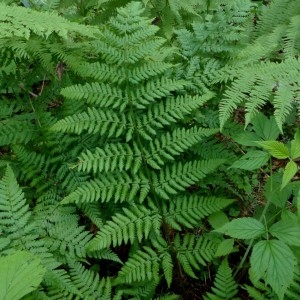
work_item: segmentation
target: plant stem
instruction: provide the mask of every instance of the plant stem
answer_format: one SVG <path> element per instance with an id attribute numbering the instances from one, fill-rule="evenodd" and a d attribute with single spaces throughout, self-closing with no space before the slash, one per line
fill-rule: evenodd
<path id="1" fill-rule="evenodd" d="M 238 273 L 243 266 L 246 260 L 251 249 L 255 239 L 253 238 L 252 238 L 245 252 L 243 257 L 233 275 L 235 277 L 236 277 Z M 264 218 L 271 203 L 271 202 L 270 198 L 266 203 L 262 213 L 259 219 L 260 222 L 262 222 Z M 273 182 L 272 171 L 272 167 L 270 169 L 271 188 L 270 188 L 272 192 L 273 189 Z M 272 166 L 272 163 L 270 159 L 270 165 Z"/>

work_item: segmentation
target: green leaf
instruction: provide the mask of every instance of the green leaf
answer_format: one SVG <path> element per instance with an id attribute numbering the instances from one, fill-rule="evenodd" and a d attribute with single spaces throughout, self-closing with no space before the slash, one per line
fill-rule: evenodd
<path id="1" fill-rule="evenodd" d="M 233 163 L 230 168 L 236 168 L 246 170 L 255 170 L 259 168 L 265 164 L 268 160 L 269 158 L 269 154 L 263 151 L 255 150 L 248 152 L 244 155 L 238 160 Z"/>
<path id="2" fill-rule="evenodd" d="M 269 140 L 276 140 L 280 134 L 280 130 L 277 124 L 274 115 L 269 118 L 262 114 L 263 113 L 257 113 L 252 120 L 253 127 L 255 131 L 262 139 L 266 141 Z"/>
<path id="3" fill-rule="evenodd" d="M 282 189 L 281 190 L 282 178 L 282 173 L 277 172 L 268 178 L 264 188 L 264 195 L 268 201 L 270 201 L 277 206 L 282 208 L 286 206 L 286 202 L 292 194 L 292 190 L 290 185 L 288 185 Z"/>
<path id="4" fill-rule="evenodd" d="M 291 141 L 291 157 L 292 159 L 296 159 L 296 158 L 300 157 L 300 130 L 298 130 L 295 135 L 294 138 L 295 139 Z"/>
<path id="5" fill-rule="evenodd" d="M 293 253 L 289 247 L 283 242 L 278 240 L 263 240 L 254 245 L 252 253 L 250 259 L 251 271 L 253 275 L 251 279 L 257 282 L 262 278 L 265 282 L 265 283 L 270 285 L 280 299 L 283 299 L 283 296 L 288 286 L 292 283 L 295 270 L 295 267 L 297 263 L 296 259 Z"/>
<path id="6" fill-rule="evenodd" d="M 247 239 L 256 238 L 264 234 L 265 232 L 265 228 L 263 224 L 257 220 L 253 218 L 250 218 L 247 217 L 243 218 L 239 218 L 231 221 L 220 228 L 215 230 L 217 232 L 222 233 L 226 235 L 228 235 L 234 238 L 243 239 Z"/>
<path id="7" fill-rule="evenodd" d="M 214 213 L 209 216 L 208 221 L 211 226 L 215 229 L 219 228 L 220 227 L 229 222 L 229 220 L 227 216 L 223 211 L 219 211 L 219 212 Z"/>
<path id="8" fill-rule="evenodd" d="M 275 237 L 289 245 L 296 246 L 300 246 L 300 226 L 295 222 L 286 220 L 282 220 L 278 222 L 274 224 L 273 224 L 269 230 L 270 233 Z"/>
<path id="9" fill-rule="evenodd" d="M 289 150 L 286 145 L 285 146 L 282 142 L 274 141 L 261 141 L 256 143 L 261 146 L 261 147 L 268 151 L 274 157 L 280 159 L 285 159 L 289 157 Z"/>
<path id="10" fill-rule="evenodd" d="M 225 239 L 220 243 L 218 247 L 215 255 L 216 257 L 225 256 L 233 252 L 234 252 L 234 239 Z"/>
<path id="11" fill-rule="evenodd" d="M 297 172 L 298 168 L 297 164 L 293 161 L 289 161 L 285 167 L 282 180 L 281 189 L 283 189 L 291 180 L 295 175 Z"/>
<path id="12" fill-rule="evenodd" d="M 235 134 L 234 132 L 231 138 L 239 144 L 241 145 L 248 146 L 257 146 L 257 141 L 259 141 L 262 139 L 256 133 L 248 131 L 243 131 L 245 132 Z"/>
<path id="13" fill-rule="evenodd" d="M 41 265 L 40 260 L 28 252 L 23 251 L 19 251 L 13 254 L 0 258 L 0 299 L 7 300 L 16 300 L 20 299 L 27 294 L 33 291 L 38 287 L 42 280 L 45 273 L 45 268 Z"/>

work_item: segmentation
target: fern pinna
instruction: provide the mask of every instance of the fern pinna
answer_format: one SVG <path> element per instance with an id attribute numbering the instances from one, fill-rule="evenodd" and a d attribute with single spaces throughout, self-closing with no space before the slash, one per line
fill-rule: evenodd
<path id="1" fill-rule="evenodd" d="M 215 134 L 218 130 L 198 127 L 191 116 L 193 112 L 211 98 L 213 94 L 189 95 L 185 90 L 188 82 L 171 78 L 174 66 L 170 62 L 169 49 L 164 46 L 164 39 L 154 36 L 159 28 L 151 24 L 152 21 L 142 16 L 143 10 L 141 3 L 133 2 L 118 11 L 117 16 L 111 18 L 103 28 L 97 40 L 92 42 L 94 61 L 82 66 L 87 82 L 83 84 L 73 85 L 62 89 L 62 95 L 67 99 L 83 103 L 85 108 L 58 121 L 52 126 L 51 130 L 93 138 L 95 142 L 79 155 L 77 163 L 70 167 L 89 175 L 90 179 L 81 184 L 63 199 L 62 204 L 76 203 L 79 207 L 97 204 L 104 213 L 103 225 L 89 244 L 88 251 L 94 255 L 103 250 L 130 243 L 131 247 L 129 258 L 119 272 L 115 280 L 117 294 L 120 299 L 126 295 L 134 295 L 143 286 L 152 287 L 142 291 L 147 299 L 153 295 L 162 271 L 169 287 L 171 285 L 174 267 L 173 256 L 177 258 L 182 267 L 190 276 L 197 277 L 197 271 L 208 261 L 212 261 L 219 242 L 205 235 L 198 238 L 193 232 L 193 228 L 201 226 L 201 219 L 229 205 L 233 200 L 215 197 L 207 198 L 189 192 L 189 187 L 198 184 L 207 174 L 216 170 L 225 160 L 218 159 L 199 160 L 189 152 L 190 147 L 200 143 L 203 137 Z M 191 232 L 183 236 L 175 232 L 185 229 Z M 84 210 L 89 217 L 88 209 Z"/>

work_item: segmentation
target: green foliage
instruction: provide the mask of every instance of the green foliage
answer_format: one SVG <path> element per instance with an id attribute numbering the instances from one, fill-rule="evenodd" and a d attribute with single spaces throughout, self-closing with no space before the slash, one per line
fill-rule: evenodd
<path id="1" fill-rule="evenodd" d="M 0 293 L 1 299 L 11 300 L 16 299 L 16 300 L 20 299 L 25 295 L 36 289 L 42 281 L 45 271 L 43 267 L 40 263 L 39 259 L 27 252 L 18 251 L 13 254 L 0 258 L 1 268 L 0 274 L 2 279 L 0 285 Z"/>
<path id="2" fill-rule="evenodd" d="M 148 1 L 91 0 L 87 1 L 3 0 L 0 4 L 0 95 L 0 259 L 2 263 L 0 289 L 1 299 L 191 299 L 200 291 L 205 291 L 204 299 L 244 299 L 248 296 L 254 299 L 296 299 L 300 292 L 299 267 L 300 230 L 299 226 L 300 192 L 298 165 L 300 155 L 299 106 L 299 1 L 224 1 L 220 0 Z"/>
<path id="3" fill-rule="evenodd" d="M 205 300 L 224 299 L 240 299 L 235 297 L 236 296 L 238 292 L 237 288 L 238 286 L 234 280 L 231 268 L 230 269 L 227 259 L 223 260 L 218 269 L 218 271 L 216 275 L 214 283 L 214 287 L 212 287 L 212 292 L 215 294 L 209 293 L 208 292 L 204 298 Z"/>

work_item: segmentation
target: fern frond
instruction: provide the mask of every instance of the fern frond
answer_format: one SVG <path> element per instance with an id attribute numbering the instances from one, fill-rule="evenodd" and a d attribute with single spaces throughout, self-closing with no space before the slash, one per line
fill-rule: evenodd
<path id="1" fill-rule="evenodd" d="M 67 38 L 68 33 L 73 32 L 89 37 L 93 37 L 100 32 L 96 27 L 88 26 L 84 26 L 77 23 L 72 23 L 63 17 L 45 12 L 38 12 L 31 9 L 28 9 L 16 6 L 8 6 L 0 2 L 0 20 L 1 26 L 0 37 L 3 38 L 17 36 L 28 39 L 33 33 L 42 37 L 47 37 L 54 32 L 63 38 Z M 56 25 L 60 23 L 60 27 Z"/>
<path id="2" fill-rule="evenodd" d="M 214 134 L 219 130 L 200 128 L 194 127 L 187 129 L 184 128 L 175 130 L 171 133 L 167 132 L 167 133 L 161 135 L 160 138 L 154 140 L 150 142 L 149 147 L 151 149 L 145 149 L 145 159 L 150 166 L 156 169 L 160 169 L 162 164 L 164 166 L 164 160 L 175 160 L 174 156 L 179 155 L 196 144 L 201 141 L 204 136 L 208 136 Z"/>
<path id="3" fill-rule="evenodd" d="M 205 266 L 206 262 L 210 262 L 214 257 L 216 250 L 217 245 L 208 238 L 204 236 L 198 237 L 194 235 L 190 234 L 185 234 L 181 244 L 180 235 L 176 234 L 174 241 L 174 246 L 177 252 L 176 256 L 182 267 L 187 274 L 193 278 L 198 278 L 194 272 L 194 268 L 196 270 L 200 270 L 201 266 Z"/>
<path id="4" fill-rule="evenodd" d="M 68 222 L 59 222 L 48 229 L 49 236 L 46 240 L 46 243 L 51 252 L 55 252 L 57 251 L 62 255 L 67 255 L 72 258 L 77 257 L 86 257 L 86 247 L 91 238 L 91 236 L 88 232 L 84 230 L 84 226 L 77 227 L 73 226 Z"/>
<path id="5" fill-rule="evenodd" d="M 139 89 L 135 89 L 131 91 L 129 91 L 128 98 L 133 99 L 132 104 L 138 108 L 142 108 L 146 105 L 151 104 L 149 103 L 155 102 L 156 99 L 160 99 L 165 97 L 170 96 L 172 91 L 180 90 L 184 88 L 187 83 L 184 81 L 169 79 L 163 77 L 158 80 L 154 81 L 155 80 L 149 80 L 146 84 L 141 86 Z"/>
<path id="6" fill-rule="evenodd" d="M 92 222 L 99 228 L 101 228 L 103 224 L 102 214 L 103 214 L 98 204 L 96 203 L 78 203 L 77 205 Z"/>
<path id="7" fill-rule="evenodd" d="M 149 192 L 150 188 L 149 183 L 145 176 L 141 174 L 137 174 L 131 177 L 125 172 L 115 174 L 113 173 L 107 173 L 104 175 L 99 175 L 98 178 L 84 183 L 81 185 L 73 192 L 63 199 L 62 204 L 71 203 L 75 203 L 80 202 L 80 203 L 97 201 L 106 202 L 113 200 L 116 202 L 125 202 L 123 201 L 131 202 L 137 195 L 139 192 L 139 201 L 142 202 L 145 198 Z"/>
<path id="8" fill-rule="evenodd" d="M 44 278 L 44 282 L 45 284 L 48 288 L 48 292 L 51 298 L 51 294 L 53 295 L 60 296 L 65 293 L 66 296 L 70 294 L 72 295 L 76 295 L 80 297 L 82 296 L 80 292 L 72 281 L 70 275 L 66 270 L 62 269 L 58 269 L 54 270 L 51 270 L 47 271 Z"/>
<path id="9" fill-rule="evenodd" d="M 201 106 L 207 101 L 213 97 L 214 93 L 209 93 L 202 96 L 197 96 L 193 97 L 189 96 L 180 96 L 175 98 L 168 98 L 164 101 L 157 104 L 149 107 L 148 111 L 141 116 L 138 117 L 136 121 L 137 127 L 136 129 L 143 138 L 147 140 L 152 140 L 152 136 L 156 134 L 156 129 L 161 128 L 167 125 L 174 123 L 179 120 L 184 118 L 185 115 L 190 114 L 194 110 Z"/>
<path id="10" fill-rule="evenodd" d="M 87 253 L 88 255 L 88 257 L 95 258 L 99 260 L 103 260 L 101 259 L 113 261 L 118 263 L 123 264 L 123 263 L 116 253 L 109 249 L 103 249 L 99 250 L 92 250 Z"/>
<path id="11" fill-rule="evenodd" d="M 32 114 L 27 115 L 23 114 L 21 116 L 17 116 L 11 117 L 1 121 L 0 126 L 0 146 L 15 144 L 19 143 L 26 144 L 35 137 L 38 131 L 34 126 L 32 122 L 36 117 Z"/>
<path id="12" fill-rule="evenodd" d="M 99 276 L 97 273 L 87 269 L 80 263 L 72 260 L 69 260 L 68 264 L 70 268 L 71 279 L 73 283 L 82 296 L 83 299 L 96 300 L 100 299 L 103 300 L 111 300 L 111 292 L 112 286 L 109 278 L 105 279 L 104 278 L 100 280 Z"/>
<path id="13" fill-rule="evenodd" d="M 115 246 L 120 245 L 129 241 L 132 243 L 137 239 L 140 243 L 143 238 L 147 238 L 151 231 L 159 232 L 161 224 L 161 216 L 157 211 L 149 210 L 143 206 L 133 206 L 129 208 L 123 208 L 123 213 L 118 213 L 112 217 L 112 220 L 107 222 L 101 229 L 95 238 L 90 242 L 89 246 L 89 250 L 92 251 L 103 249 L 111 245 Z"/>
<path id="14" fill-rule="evenodd" d="M 207 293 L 204 298 L 205 300 L 238 299 L 240 298 L 235 298 L 238 292 L 238 285 L 235 281 L 233 277 L 231 268 L 229 266 L 227 259 L 226 259 L 224 260 L 223 260 L 218 269 L 218 271 L 216 275 L 214 283 L 214 287 L 212 287 L 213 294 L 211 293 Z"/>
<path id="15" fill-rule="evenodd" d="M 159 172 L 159 177 L 156 173 L 152 172 L 152 180 L 155 191 L 158 195 L 164 199 L 170 199 L 171 195 L 177 194 L 206 176 L 207 174 L 212 172 L 225 161 L 217 158 L 213 160 L 208 160 L 189 162 L 183 164 L 181 162 L 173 164 L 172 167 L 167 167 Z"/>
<path id="16" fill-rule="evenodd" d="M 109 107 L 119 107 L 122 103 L 124 101 L 123 96 L 122 90 L 117 87 L 102 83 L 98 82 L 91 83 L 87 83 L 83 85 L 73 85 L 69 87 L 62 89 L 61 94 L 65 97 L 70 98 L 74 100 L 83 100 L 90 104 L 94 104 L 98 107 L 108 108 Z"/>
<path id="17" fill-rule="evenodd" d="M 139 250 L 134 253 L 128 260 L 120 270 L 116 279 L 116 282 L 121 283 L 125 283 L 129 284 L 135 282 L 141 282 L 149 280 L 149 281 L 154 280 L 158 282 L 159 280 L 159 259 L 156 252 L 154 252 L 150 247 L 144 246 L 143 250 Z"/>
<path id="18" fill-rule="evenodd" d="M 0 183 L 0 224 L 3 236 L 14 234 L 16 239 L 20 238 L 22 235 L 24 227 L 28 224 L 31 214 L 29 210 L 29 206 L 26 202 L 24 195 L 16 180 L 13 172 L 10 166 L 7 166 L 5 174 Z"/>
<path id="19" fill-rule="evenodd" d="M 127 144 L 115 143 L 107 144 L 107 145 L 102 149 L 98 148 L 97 147 L 93 154 L 91 151 L 87 151 L 81 154 L 77 167 L 79 171 L 91 171 L 91 170 L 95 173 L 104 171 L 107 172 L 112 172 L 116 170 L 122 171 L 131 169 L 135 175 L 142 164 L 142 155 L 136 144 L 133 145 L 133 149 Z"/>
<path id="20" fill-rule="evenodd" d="M 173 201 L 163 204 L 163 214 L 166 221 L 171 227 L 177 230 L 182 230 L 181 225 L 188 228 L 193 228 L 199 224 L 200 220 L 209 215 L 215 212 L 217 212 L 229 205 L 234 201 L 230 199 L 211 197 L 203 197 L 195 195 L 196 196 L 191 196 L 179 197 Z"/>
<path id="21" fill-rule="evenodd" d="M 101 135 L 108 134 L 109 138 L 111 136 L 119 137 L 124 131 L 127 124 L 128 127 L 128 124 L 125 116 L 118 114 L 114 112 L 110 111 L 97 110 L 96 108 L 88 108 L 86 112 L 81 113 L 71 116 L 66 117 L 66 118 L 59 121 L 53 126 L 52 126 L 51 130 L 80 134 L 85 130 L 89 133 L 100 133 Z"/>

